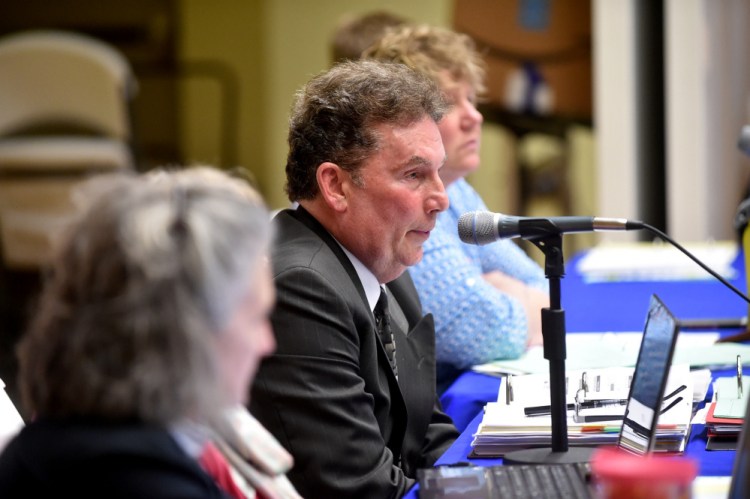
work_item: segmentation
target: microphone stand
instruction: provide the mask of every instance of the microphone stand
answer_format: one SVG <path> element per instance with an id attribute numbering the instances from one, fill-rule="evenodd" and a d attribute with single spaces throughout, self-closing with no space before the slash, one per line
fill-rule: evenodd
<path id="1" fill-rule="evenodd" d="M 535 463 L 551 464 L 589 462 L 594 447 L 581 447 L 569 448 L 568 443 L 565 372 L 566 346 L 565 338 L 566 332 L 564 311 L 561 306 L 561 279 L 564 275 L 564 261 L 562 247 L 562 236 L 552 230 L 546 235 L 529 239 L 535 245 L 545 254 L 545 274 L 549 282 L 550 307 L 542 310 L 542 329 L 544 358 L 549 361 L 551 429 L 551 448 L 533 448 L 509 452 L 503 457 L 504 462 L 520 464 Z"/>

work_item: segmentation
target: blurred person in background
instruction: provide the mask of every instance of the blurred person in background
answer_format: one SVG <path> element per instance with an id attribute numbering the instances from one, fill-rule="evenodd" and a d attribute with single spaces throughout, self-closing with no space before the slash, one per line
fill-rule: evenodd
<path id="1" fill-rule="evenodd" d="M 381 38 L 388 29 L 398 27 L 406 24 L 410 21 L 403 17 L 385 10 L 377 10 L 358 15 L 352 14 L 345 15 L 339 22 L 331 39 L 331 57 L 334 64 L 342 61 L 359 59 L 363 51 Z"/>

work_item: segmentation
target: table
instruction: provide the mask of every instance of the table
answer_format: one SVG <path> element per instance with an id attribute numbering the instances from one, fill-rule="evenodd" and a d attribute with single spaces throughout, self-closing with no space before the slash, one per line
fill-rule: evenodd
<path id="1" fill-rule="evenodd" d="M 747 316 L 748 304 L 717 280 L 695 281 L 610 282 L 588 283 L 576 270 L 577 264 L 586 252 L 576 255 L 566 266 L 567 275 L 561 281 L 561 298 L 566 317 L 566 330 L 570 332 L 642 331 L 651 294 L 656 293 L 679 319 L 738 317 Z M 458 429 L 463 431 L 487 401 L 496 399 L 501 380 L 493 377 L 467 372 L 458 377 L 440 398 L 445 410 L 454 420 Z M 733 264 L 737 274 L 729 281 L 741 290 L 746 289 L 743 253 L 739 253 Z M 737 332 L 737 330 L 725 330 L 720 333 L 726 335 Z"/>
<path id="2" fill-rule="evenodd" d="M 583 257 L 583 253 L 572 258 L 566 266 L 567 275 L 562 279 L 562 303 L 566 316 L 566 330 L 572 332 L 642 331 L 650 296 L 655 292 L 679 319 L 740 317 L 748 315 L 748 304 L 717 280 L 588 283 L 576 270 L 577 262 Z M 454 421 L 461 432 L 460 436 L 438 461 L 437 465 L 464 462 L 488 466 L 502 463 L 502 459 L 468 459 L 472 437 L 480 422 L 482 409 L 485 403 L 496 399 L 501 383 L 501 378 L 466 371 L 459 377 L 441 397 L 444 408 Z M 704 425 L 694 425 L 685 453 L 699 461 L 699 476 L 725 476 L 731 474 L 734 451 L 705 452 L 706 430 Z M 741 251 L 733 263 L 737 275 L 728 281 L 741 290 L 746 290 L 744 259 Z M 731 369 L 713 371 L 714 377 L 734 375 Z M 418 486 L 404 497 L 416 498 Z M 738 330 L 724 330 L 721 335 L 733 334 Z M 750 368 L 744 368 L 745 374 L 750 376 Z M 710 389 L 707 398 L 713 396 Z"/>

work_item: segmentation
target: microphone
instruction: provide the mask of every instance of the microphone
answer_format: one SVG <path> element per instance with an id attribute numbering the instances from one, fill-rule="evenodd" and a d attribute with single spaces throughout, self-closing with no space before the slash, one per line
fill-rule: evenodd
<path id="1" fill-rule="evenodd" d="M 739 135 L 737 146 L 745 155 L 750 156 L 750 125 L 745 125 L 741 128 L 740 137 Z"/>
<path id="2" fill-rule="evenodd" d="M 635 230 L 644 228 L 643 222 L 629 220 L 621 218 L 610 218 L 575 216 L 549 217 L 518 217 L 483 211 L 476 211 L 463 214 L 459 219 L 458 226 L 459 237 L 465 243 L 479 245 L 489 244 L 498 240 L 519 237 L 530 240 L 567 233 L 575 233 L 599 231 L 612 231 Z"/>

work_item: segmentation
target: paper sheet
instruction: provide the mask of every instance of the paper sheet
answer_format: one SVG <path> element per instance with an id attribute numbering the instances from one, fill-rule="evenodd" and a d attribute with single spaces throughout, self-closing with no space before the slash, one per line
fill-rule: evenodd
<path id="1" fill-rule="evenodd" d="M 714 391 L 716 398 L 716 405 L 714 411 L 714 416 L 720 418 L 744 418 L 747 405 L 748 395 L 750 388 L 750 380 L 746 377 L 742 378 L 743 391 L 741 395 L 738 391 L 738 383 L 736 377 L 720 377 L 715 380 L 714 385 Z"/>
<path id="2" fill-rule="evenodd" d="M 566 370 L 615 367 L 634 367 L 637 360 L 642 334 L 641 332 L 609 332 L 605 333 L 566 333 Z M 694 368 L 736 365 L 736 358 L 738 354 L 750 364 L 750 345 L 744 345 L 728 343 L 715 343 L 720 336 L 714 332 L 701 333 L 679 334 L 673 358 L 673 364 L 687 364 Z M 472 367 L 474 371 L 492 375 L 544 373 L 549 372 L 549 363 L 543 356 L 543 348 L 539 346 L 530 349 L 518 359 L 496 361 Z"/>
<path id="3" fill-rule="evenodd" d="M 677 248 L 667 243 L 604 243 L 588 251 L 578 263 L 577 270 L 587 282 L 616 281 L 696 280 L 710 280 L 715 278 L 708 273 Z M 710 268 L 726 278 L 734 277 L 735 272 L 731 265 L 736 257 L 738 249 L 737 244 L 731 240 L 715 242 L 684 244 L 683 247 Z"/>

